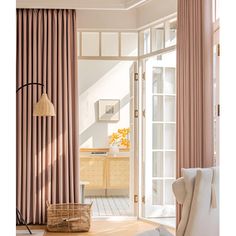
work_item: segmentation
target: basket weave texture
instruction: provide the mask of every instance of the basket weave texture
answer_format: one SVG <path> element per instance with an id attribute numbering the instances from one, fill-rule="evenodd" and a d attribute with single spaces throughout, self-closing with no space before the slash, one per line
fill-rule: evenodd
<path id="1" fill-rule="evenodd" d="M 47 213 L 47 227 L 48 231 L 57 232 L 88 232 L 90 228 L 91 220 L 91 208 L 92 204 L 75 204 L 69 203 L 71 204 L 48 204 Z"/>

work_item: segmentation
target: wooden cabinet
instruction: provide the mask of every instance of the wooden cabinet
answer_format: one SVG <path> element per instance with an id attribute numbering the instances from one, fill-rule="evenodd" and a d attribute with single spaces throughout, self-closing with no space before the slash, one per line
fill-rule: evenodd
<path id="1" fill-rule="evenodd" d="M 106 189 L 106 179 L 105 175 L 106 169 L 106 158 L 104 157 L 80 157 L 80 177 L 81 181 L 88 181 L 89 183 L 86 187 L 86 189 Z"/>
<path id="2" fill-rule="evenodd" d="M 90 183 L 86 187 L 86 189 L 101 189 L 105 190 L 112 189 L 128 189 L 129 187 L 130 170 L 129 163 L 129 157 L 121 157 L 99 156 L 80 157 L 80 177 L 81 181 L 87 181 Z"/>
<path id="3" fill-rule="evenodd" d="M 125 189 L 129 188 L 129 158 L 125 157 L 118 157 L 114 158 L 107 158 L 107 174 L 106 172 L 107 180 L 107 189 Z"/>

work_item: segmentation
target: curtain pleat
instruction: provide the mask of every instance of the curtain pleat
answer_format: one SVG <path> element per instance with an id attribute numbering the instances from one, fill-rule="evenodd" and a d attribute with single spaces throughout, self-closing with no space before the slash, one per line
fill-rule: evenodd
<path id="1" fill-rule="evenodd" d="M 17 94 L 17 154 L 16 158 L 17 172 L 17 190 L 16 205 L 28 223 L 38 224 L 42 224 L 46 223 L 46 201 L 53 203 L 79 203 L 79 154 L 78 131 L 78 93 L 76 31 L 76 10 L 17 9 L 17 35 L 16 72 L 17 70 L 16 87 L 18 88 L 24 84 L 34 82 L 43 83 L 48 96 L 54 105 L 56 113 L 56 117 L 33 117 L 33 106 L 39 99 L 43 91 L 43 87 L 34 85 L 22 88 Z"/>
<path id="2" fill-rule="evenodd" d="M 177 34 L 177 138 L 177 178 L 181 176 L 181 169 L 185 168 L 208 167 L 213 165 L 213 85 L 212 83 L 213 79 L 212 74 L 213 46 L 212 11 L 211 0 L 178 0 L 177 19 L 178 23 Z M 181 217 L 181 208 L 177 205 L 177 225 Z"/>

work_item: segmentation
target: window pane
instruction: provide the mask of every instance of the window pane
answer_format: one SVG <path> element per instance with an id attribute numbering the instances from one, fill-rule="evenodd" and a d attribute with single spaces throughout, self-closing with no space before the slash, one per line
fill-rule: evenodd
<path id="1" fill-rule="evenodd" d="M 141 34 L 139 35 L 140 39 L 140 55 L 144 55 L 150 53 L 150 29 L 148 29 L 139 33 Z"/>
<path id="2" fill-rule="evenodd" d="M 175 150 L 176 145 L 175 140 L 176 140 L 175 129 L 175 124 L 165 124 L 165 149 L 168 149 Z"/>
<path id="3" fill-rule="evenodd" d="M 163 152 L 158 151 L 154 151 L 156 152 L 153 152 L 153 177 L 163 177 Z"/>
<path id="4" fill-rule="evenodd" d="M 154 67 L 153 70 L 153 93 L 163 93 L 163 69 L 158 67 Z"/>
<path id="5" fill-rule="evenodd" d="M 101 46 L 102 56 L 118 56 L 119 54 L 119 37 L 118 33 L 102 33 L 101 36 Z"/>
<path id="6" fill-rule="evenodd" d="M 159 50 L 164 48 L 164 39 L 165 33 L 164 24 L 159 24 L 161 25 L 157 25 L 157 26 L 152 28 L 152 51 L 154 51 Z"/>
<path id="7" fill-rule="evenodd" d="M 172 185 L 174 181 L 175 180 L 165 180 L 165 204 L 168 205 L 174 205 L 175 201 L 172 189 Z"/>
<path id="8" fill-rule="evenodd" d="M 169 67 L 165 68 L 165 94 L 174 94 L 176 93 L 175 80 L 175 68 L 169 68 L 171 67 L 167 68 Z"/>
<path id="9" fill-rule="evenodd" d="M 82 35 L 82 55 L 85 56 L 99 56 L 99 33 L 97 32 L 83 32 Z"/>
<path id="10" fill-rule="evenodd" d="M 175 122 L 176 118 L 176 111 L 175 96 L 165 96 L 165 121 L 170 122 Z"/>
<path id="11" fill-rule="evenodd" d="M 163 203 L 163 180 L 153 180 L 152 198 L 152 204 L 155 205 L 162 205 Z"/>
<path id="12" fill-rule="evenodd" d="M 166 22 L 165 39 L 166 40 L 165 45 L 167 47 L 171 46 L 176 45 L 176 41 L 177 25 L 177 20 L 175 19 L 173 20 L 171 20 Z"/>
<path id="13" fill-rule="evenodd" d="M 136 33 L 121 33 L 121 56 L 138 56 L 138 34 Z"/>
<path id="14" fill-rule="evenodd" d="M 159 96 L 158 94 L 158 96 L 154 95 L 153 98 L 153 121 L 163 121 L 163 96 Z"/>
<path id="15" fill-rule="evenodd" d="M 153 149 L 163 149 L 163 124 L 153 124 Z"/>
<path id="16" fill-rule="evenodd" d="M 175 172 L 176 174 L 175 168 L 176 170 L 175 165 L 175 157 L 176 153 L 173 151 L 168 151 L 166 152 L 165 153 L 165 177 L 169 177 L 170 179 L 170 177 L 175 178 Z"/>

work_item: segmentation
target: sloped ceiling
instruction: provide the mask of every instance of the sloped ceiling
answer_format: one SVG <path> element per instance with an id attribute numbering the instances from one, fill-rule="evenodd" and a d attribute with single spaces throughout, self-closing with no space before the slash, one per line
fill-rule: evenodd
<path id="1" fill-rule="evenodd" d="M 128 10 L 134 8 L 143 4 L 147 3 L 149 0 L 16 0 L 16 7 L 19 8 L 67 8 L 71 8 L 80 10 L 84 9 L 89 10 Z"/>

